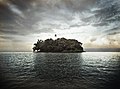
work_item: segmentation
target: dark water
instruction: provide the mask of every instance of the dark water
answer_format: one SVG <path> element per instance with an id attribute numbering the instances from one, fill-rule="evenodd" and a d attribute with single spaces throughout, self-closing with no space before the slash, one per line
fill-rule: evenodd
<path id="1" fill-rule="evenodd" d="M 91 52 L 81 53 L 28 53 L 24 53 L 20 52 L 22 53 L 0 53 L 0 89 L 120 89 L 120 53 L 118 52 L 108 52 L 110 53 L 105 52 L 101 52 L 95 53 L 96 52 L 89 53 Z"/>

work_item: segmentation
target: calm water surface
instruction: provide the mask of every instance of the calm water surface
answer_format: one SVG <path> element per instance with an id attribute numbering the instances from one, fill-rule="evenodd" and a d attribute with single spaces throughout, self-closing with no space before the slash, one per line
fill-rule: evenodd
<path id="1" fill-rule="evenodd" d="M 1 52 L 0 55 L 0 89 L 120 89 L 120 53 L 118 52 L 97 52 L 73 53 L 38 53 L 24 52 L 26 53 L 20 52 L 13 53 L 5 52 Z"/>

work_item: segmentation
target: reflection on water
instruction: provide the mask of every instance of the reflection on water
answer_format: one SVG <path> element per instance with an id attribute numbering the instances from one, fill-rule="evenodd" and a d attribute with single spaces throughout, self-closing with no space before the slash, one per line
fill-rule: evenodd
<path id="1" fill-rule="evenodd" d="M 111 53 L 113 52 L 105 53 L 100 52 L 96 53 L 92 52 L 93 53 L 88 52 L 90 53 L 0 53 L 0 78 L 1 82 L 0 83 L 3 89 L 100 89 L 102 88 L 107 89 L 111 88 L 115 89 L 119 89 L 120 88 L 119 84 L 120 80 L 120 53 Z"/>
<path id="2" fill-rule="evenodd" d="M 35 76 L 37 76 L 41 79 L 53 80 L 56 79 L 56 80 L 59 79 L 77 77 L 81 76 L 80 75 L 80 64 L 81 66 L 82 59 L 80 58 L 81 56 L 77 54 L 61 54 L 57 53 L 59 54 L 46 54 L 42 55 L 42 57 L 45 57 L 43 58 L 42 59 L 40 55 L 39 57 L 39 53 L 37 57 L 36 55 L 35 66 L 35 71 L 37 71 L 37 75 Z M 80 59 L 81 59 L 80 61 L 79 59 Z"/>

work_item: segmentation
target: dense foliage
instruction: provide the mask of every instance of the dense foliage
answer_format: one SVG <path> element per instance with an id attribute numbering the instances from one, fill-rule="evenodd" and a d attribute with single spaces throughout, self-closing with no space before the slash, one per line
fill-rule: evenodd
<path id="1" fill-rule="evenodd" d="M 51 39 L 46 39 L 45 41 L 41 40 L 38 40 L 37 43 L 34 44 L 33 51 L 36 52 L 34 51 L 41 52 L 83 52 L 83 50 L 82 43 L 77 41 L 78 40 L 72 39 L 59 38 L 55 40 Z"/>

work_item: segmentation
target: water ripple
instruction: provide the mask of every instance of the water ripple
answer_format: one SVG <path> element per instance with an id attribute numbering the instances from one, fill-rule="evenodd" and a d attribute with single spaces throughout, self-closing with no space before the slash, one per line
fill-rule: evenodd
<path id="1" fill-rule="evenodd" d="M 110 87 L 114 88 L 116 86 L 120 87 L 119 86 L 120 78 L 119 73 L 120 75 L 120 53 L 36 53 L 38 54 L 32 53 L 24 53 L 20 52 L 22 53 L 0 53 L 0 70 L 1 74 L 0 75 L 1 84 L 5 86 L 2 87 L 5 89 L 37 89 L 41 87 L 41 89 L 89 89 L 102 89 L 100 88 L 109 89 Z M 114 86 L 111 85 L 114 84 Z"/>

